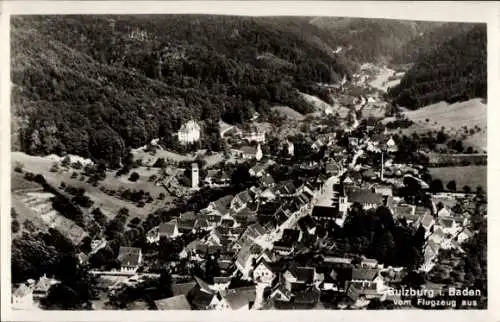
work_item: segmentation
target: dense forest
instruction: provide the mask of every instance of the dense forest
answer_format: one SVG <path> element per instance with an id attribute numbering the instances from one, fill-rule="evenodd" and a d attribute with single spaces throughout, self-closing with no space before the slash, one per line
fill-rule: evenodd
<path id="1" fill-rule="evenodd" d="M 486 38 L 486 25 L 476 25 L 468 31 L 461 33 L 431 50 L 421 53 L 410 70 L 406 72 L 400 84 L 388 90 L 389 96 L 393 98 L 396 104 L 412 109 L 416 109 L 426 105 L 441 101 L 455 102 L 476 97 L 486 98 L 487 92 L 487 61 Z"/>
<path id="2" fill-rule="evenodd" d="M 407 45 L 417 39 L 427 38 L 420 36 L 439 29 L 447 23 L 433 22 L 427 22 L 381 19 L 340 18 L 334 17 L 311 18 L 312 24 L 330 33 L 336 39 L 336 46 L 343 46 L 343 53 L 351 59 L 359 63 L 371 62 L 372 63 L 384 62 L 386 63 L 395 61 L 399 64 L 406 64 L 412 61 L 410 55 L 419 50 L 428 48 L 425 46 L 414 48 Z M 409 54 L 402 55 L 403 51 Z"/>
<path id="3" fill-rule="evenodd" d="M 149 16 L 48 16 L 16 17 L 12 19 L 12 99 L 14 128 L 18 128 L 18 142 L 13 142 L 13 146 L 32 154 L 70 153 L 105 161 L 111 166 L 117 166 L 129 147 L 139 147 L 157 137 L 171 136 L 186 120 L 215 120 L 221 118 L 231 123 L 247 121 L 256 111 L 265 118 L 273 104 L 287 105 L 302 113 L 311 112 L 311 107 L 299 96 L 298 90 L 321 96 L 321 89 L 315 86 L 316 82 L 336 82 L 344 75 L 350 75 L 350 65 L 334 55 L 329 47 L 329 34 L 313 26 L 291 18 L 272 19 L 212 16 Z"/>

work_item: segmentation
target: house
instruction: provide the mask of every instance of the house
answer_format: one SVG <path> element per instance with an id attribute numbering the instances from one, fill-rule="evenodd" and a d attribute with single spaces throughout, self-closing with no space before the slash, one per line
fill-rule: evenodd
<path id="1" fill-rule="evenodd" d="M 286 144 L 287 146 L 287 152 L 288 156 L 294 156 L 294 144 L 290 141 L 287 140 Z"/>
<path id="2" fill-rule="evenodd" d="M 214 212 L 221 216 L 222 216 L 229 212 L 230 207 L 232 201 L 234 197 L 231 195 L 227 195 L 225 196 L 220 198 L 215 201 L 211 202 L 207 208 L 210 212 Z"/>
<path id="3" fill-rule="evenodd" d="M 271 175 L 269 174 L 264 174 L 260 179 L 260 183 L 265 187 L 271 187 L 275 185 L 275 181 Z"/>
<path id="4" fill-rule="evenodd" d="M 217 292 L 221 292 L 222 291 L 227 290 L 231 282 L 232 276 L 217 276 L 213 278 L 214 280 L 211 286 L 211 289 Z"/>
<path id="5" fill-rule="evenodd" d="M 158 240 L 162 238 L 162 237 L 172 239 L 176 238 L 181 235 L 180 231 L 178 226 L 177 219 L 173 219 L 166 223 L 162 223 L 159 225 L 158 236 Z"/>
<path id="6" fill-rule="evenodd" d="M 106 239 L 102 238 L 103 239 L 96 239 L 92 240 L 91 245 L 91 254 L 95 254 L 98 251 L 103 248 L 107 245 L 107 243 Z"/>
<path id="7" fill-rule="evenodd" d="M 367 189 L 363 189 L 355 188 L 351 189 L 349 188 L 345 188 L 344 196 L 339 197 L 339 211 L 343 213 L 347 212 L 351 205 L 355 203 L 358 203 L 362 205 L 363 209 L 367 210 L 368 209 L 376 208 L 379 206 L 384 204 L 384 196 L 380 194 L 375 193 Z"/>
<path id="8" fill-rule="evenodd" d="M 306 216 L 299 219 L 298 224 L 300 229 L 305 233 L 311 235 L 315 235 L 316 231 L 316 225 L 312 217 L 310 216 Z M 314 209 L 313 207 L 313 211 L 314 213 Z"/>
<path id="9" fill-rule="evenodd" d="M 133 247 L 129 247 L 121 246 L 119 250 L 118 260 L 121 265 L 121 271 L 124 272 L 135 273 L 141 264 L 142 262 L 142 252 L 140 248 Z"/>
<path id="10" fill-rule="evenodd" d="M 265 163 L 264 164 L 260 163 L 257 164 L 248 170 L 250 171 L 249 172 L 250 176 L 255 177 L 261 177 L 264 175 L 267 168 L 269 164 Z"/>
<path id="11" fill-rule="evenodd" d="M 462 243 L 467 240 L 474 236 L 474 235 L 470 230 L 466 228 L 458 234 L 457 239 L 458 243 Z"/>
<path id="12" fill-rule="evenodd" d="M 187 298 L 193 309 L 198 310 L 204 310 L 215 309 L 220 301 L 220 299 L 215 292 L 214 292 L 206 285 L 205 287 L 198 284 L 192 289 L 187 293 Z"/>
<path id="13" fill-rule="evenodd" d="M 393 194 L 393 189 L 392 185 L 375 184 L 372 188 L 373 188 L 373 192 L 384 196 L 392 196 Z"/>
<path id="14" fill-rule="evenodd" d="M 259 256 L 252 251 L 252 248 L 253 244 L 249 246 L 249 243 L 242 245 L 242 247 L 238 253 L 235 264 L 236 264 L 236 268 L 241 272 L 243 280 L 244 279 L 250 279 L 250 273 L 252 269 L 253 259 Z"/>
<path id="15" fill-rule="evenodd" d="M 261 283 L 270 286 L 277 275 L 273 272 L 273 268 L 271 267 L 269 263 L 264 260 L 263 260 L 256 266 L 253 272 L 253 281 L 257 283 Z"/>
<path id="16" fill-rule="evenodd" d="M 33 293 L 33 297 L 36 301 L 37 300 L 44 298 L 48 295 L 49 289 L 54 285 L 58 283 L 58 281 L 52 278 L 48 278 L 45 274 L 41 277 L 40 277 L 36 284 L 34 285 L 32 293 Z"/>
<path id="17" fill-rule="evenodd" d="M 417 225 L 421 225 L 426 231 L 428 234 L 430 231 L 435 222 L 435 220 L 433 216 L 429 214 L 427 214 L 422 217 L 421 216 L 417 222 Z"/>
<path id="18" fill-rule="evenodd" d="M 12 296 L 12 308 L 22 310 L 31 309 L 35 308 L 35 305 L 33 296 L 33 292 L 32 288 L 23 283 L 17 288 L 13 291 Z"/>
<path id="19" fill-rule="evenodd" d="M 438 217 L 437 221 L 436 226 L 438 226 L 442 229 L 445 234 L 449 234 L 453 236 L 457 235 L 461 229 L 461 228 L 456 222 L 453 217 Z"/>
<path id="20" fill-rule="evenodd" d="M 270 295 L 269 298 L 274 301 L 289 302 L 292 298 L 293 295 L 290 290 L 287 289 L 283 284 L 279 283 L 273 290 Z"/>
<path id="21" fill-rule="evenodd" d="M 225 295 L 223 298 L 228 306 L 220 309 L 227 309 L 239 311 L 243 311 L 250 310 L 253 306 L 255 302 L 256 298 L 256 290 L 255 286 L 250 286 L 246 287 L 241 287 L 227 290 Z"/>
<path id="22" fill-rule="evenodd" d="M 342 218 L 342 216 L 339 212 L 337 208 L 332 206 L 314 206 L 311 215 L 313 219 L 320 222 L 329 221 L 333 221 L 339 218 Z"/>
<path id="23" fill-rule="evenodd" d="M 230 207 L 233 211 L 238 212 L 245 208 L 250 203 L 254 200 L 253 199 L 249 191 L 250 190 L 245 190 L 239 193 L 231 200 Z"/>
<path id="24" fill-rule="evenodd" d="M 175 296 L 168 298 L 163 299 L 154 301 L 157 310 L 192 310 L 191 306 L 188 300 L 187 299 L 186 295 L 182 294 L 182 295 Z"/>
<path id="25" fill-rule="evenodd" d="M 329 161 L 328 161 L 326 165 L 326 173 L 329 175 L 337 175 L 341 172 L 342 168 L 341 166 L 338 162 L 333 159 Z"/>
<path id="26" fill-rule="evenodd" d="M 243 139 L 250 143 L 254 142 L 261 143 L 265 143 L 266 139 L 266 134 L 265 132 L 258 129 L 252 129 L 252 130 L 244 132 L 243 133 L 242 135 Z"/>
<path id="27" fill-rule="evenodd" d="M 432 241 L 428 241 L 426 244 L 424 251 L 424 263 L 421 267 L 420 269 L 425 272 L 429 272 L 434 266 L 434 260 L 437 256 L 439 252 L 440 248 L 440 245 Z"/>
<path id="28" fill-rule="evenodd" d="M 379 293 L 377 289 L 377 283 L 369 281 L 354 281 L 348 283 L 346 295 L 353 301 L 354 301 L 356 306 L 365 306 L 369 304 L 370 300 L 377 298 L 381 298 L 384 294 Z"/>
<path id="29" fill-rule="evenodd" d="M 171 287 L 173 296 L 183 295 L 187 295 L 191 289 L 192 289 L 198 284 L 195 282 L 187 282 L 183 283 L 174 283 Z"/>
<path id="30" fill-rule="evenodd" d="M 295 264 L 293 264 L 282 274 L 285 285 L 288 290 L 292 290 L 293 284 L 297 284 L 312 285 L 314 282 L 316 273 L 315 268 L 309 267 L 300 267 Z"/>
<path id="31" fill-rule="evenodd" d="M 182 233 L 194 233 L 197 220 L 198 219 L 194 219 L 188 218 L 189 219 L 184 219 L 178 218 L 180 219 L 177 219 L 178 230 Z"/>
<path id="32" fill-rule="evenodd" d="M 319 152 L 323 146 L 325 146 L 324 142 L 320 139 L 318 139 L 312 143 L 311 146 L 311 147 L 314 152 Z"/>
<path id="33" fill-rule="evenodd" d="M 392 212 L 394 217 L 399 219 L 403 219 L 409 224 L 414 223 L 418 221 L 420 217 L 416 215 L 415 214 L 415 205 L 400 204 L 398 205 L 397 205 L 392 208 Z"/>
<path id="34" fill-rule="evenodd" d="M 370 282 L 375 280 L 379 273 L 379 269 L 377 268 L 365 267 L 360 267 L 358 268 L 353 268 L 352 271 L 352 277 L 351 281 L 357 282 L 370 281 Z"/>
<path id="35" fill-rule="evenodd" d="M 190 121 L 182 125 L 177 134 L 179 142 L 184 145 L 194 143 L 200 140 L 200 138 L 201 128 L 199 124 L 193 120 L 190 120 Z"/>
<path id="36" fill-rule="evenodd" d="M 377 268 L 378 266 L 378 261 L 375 259 L 371 259 L 363 257 L 360 264 L 362 268 Z"/>
<path id="37" fill-rule="evenodd" d="M 235 155 L 246 160 L 255 159 L 258 161 L 262 160 L 263 155 L 262 150 L 260 144 L 258 144 L 257 147 L 249 146 L 244 146 L 239 149 L 234 149 L 232 150 Z"/>
<path id="38" fill-rule="evenodd" d="M 298 191 L 292 180 L 289 180 L 285 182 L 278 188 L 278 195 L 284 197 L 290 197 L 295 195 Z"/>

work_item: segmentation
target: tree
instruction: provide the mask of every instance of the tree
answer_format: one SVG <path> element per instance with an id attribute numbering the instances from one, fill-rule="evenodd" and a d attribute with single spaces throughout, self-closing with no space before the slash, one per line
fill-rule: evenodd
<path id="1" fill-rule="evenodd" d="M 476 192 L 479 196 L 480 195 L 484 194 L 484 190 L 482 186 L 480 185 L 476 187 Z"/>
<path id="2" fill-rule="evenodd" d="M 449 191 L 454 191 L 452 192 L 456 191 L 456 184 L 455 180 L 450 180 L 452 181 L 449 181 L 446 187 Z"/>
<path id="3" fill-rule="evenodd" d="M 471 191 L 471 190 L 470 186 L 466 185 L 463 186 L 463 191 L 466 193 L 470 193 Z"/>
<path id="4" fill-rule="evenodd" d="M 133 172 L 130 176 L 128 180 L 132 182 L 136 182 L 139 178 L 140 177 L 138 173 L 137 172 Z"/>
<path id="5" fill-rule="evenodd" d="M 71 162 L 71 160 L 69 156 L 64 157 L 61 161 L 61 165 L 65 167 L 66 167 L 70 166 Z"/>
<path id="6" fill-rule="evenodd" d="M 436 179 L 432 181 L 430 185 L 430 191 L 436 193 L 436 192 L 440 192 L 444 190 L 444 187 L 442 181 L 438 179 Z"/>
<path id="7" fill-rule="evenodd" d="M 18 221 L 14 219 L 13 221 L 12 219 L 11 226 L 11 230 L 13 234 L 14 232 L 14 234 L 18 232 L 19 232 L 20 228 L 20 225 Z"/>

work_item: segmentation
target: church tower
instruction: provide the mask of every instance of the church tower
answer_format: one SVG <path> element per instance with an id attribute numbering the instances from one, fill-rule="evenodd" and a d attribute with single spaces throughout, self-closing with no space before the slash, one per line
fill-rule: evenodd
<path id="1" fill-rule="evenodd" d="M 194 190 L 198 189 L 199 187 L 199 170 L 198 165 L 195 161 L 191 166 L 192 166 L 191 176 L 192 188 Z"/>

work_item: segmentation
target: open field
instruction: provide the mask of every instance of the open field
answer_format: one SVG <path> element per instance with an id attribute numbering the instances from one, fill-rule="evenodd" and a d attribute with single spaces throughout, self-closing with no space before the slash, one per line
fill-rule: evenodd
<path id="1" fill-rule="evenodd" d="M 133 169 L 141 176 L 137 182 L 131 182 L 127 180 L 129 175 L 121 177 L 115 177 L 114 172 L 108 172 L 107 177 L 100 185 L 112 189 L 117 189 L 121 186 L 130 189 L 143 190 L 150 193 L 155 200 L 141 208 L 130 202 L 106 194 L 96 187 L 85 181 L 80 181 L 80 171 L 72 170 L 61 170 L 58 172 L 49 172 L 54 162 L 54 161 L 45 157 L 32 156 L 19 152 L 11 152 L 13 164 L 17 161 L 21 162 L 24 166 L 24 171 L 43 175 L 49 184 L 58 187 L 63 182 L 69 185 L 79 188 L 83 188 L 89 196 L 94 202 L 94 207 L 100 207 L 104 214 L 113 217 L 117 214 L 120 209 L 124 207 L 130 209 L 131 217 L 138 216 L 145 216 L 157 209 L 166 205 L 169 197 L 164 188 L 156 186 L 152 183 L 147 182 L 150 175 L 156 173 L 157 169 L 149 170 L 145 168 Z M 161 201 L 156 199 L 161 191 L 167 195 L 166 200 Z M 77 178 L 71 178 L 72 172 L 78 172 Z"/>
<path id="2" fill-rule="evenodd" d="M 447 134 L 459 136 L 463 135 L 464 131 L 463 127 L 466 126 L 469 130 L 478 126 L 481 130 L 474 134 L 467 137 L 464 141 L 464 146 L 471 146 L 481 152 L 487 151 L 487 106 L 478 98 L 462 102 L 451 104 L 444 102 L 433 104 L 414 111 L 404 111 L 404 116 L 416 123 L 407 129 L 403 129 L 403 134 L 410 134 L 413 132 L 420 133 L 434 130 L 439 131 L 443 126 Z M 383 122 L 388 122 L 394 120 L 393 118 L 386 118 Z"/>
<path id="3" fill-rule="evenodd" d="M 304 116 L 300 113 L 287 106 L 276 106 L 272 108 L 275 112 L 276 111 L 282 115 L 283 115 L 293 120 L 303 120 L 304 118 Z"/>
<path id="4" fill-rule="evenodd" d="M 474 192 L 477 186 L 482 186 L 485 192 L 487 189 L 487 166 L 464 166 L 462 167 L 449 167 L 433 168 L 429 168 L 430 173 L 434 179 L 440 179 L 445 187 L 448 182 L 452 180 L 455 180 L 458 191 L 461 191 L 464 185 L 468 185 Z"/>

